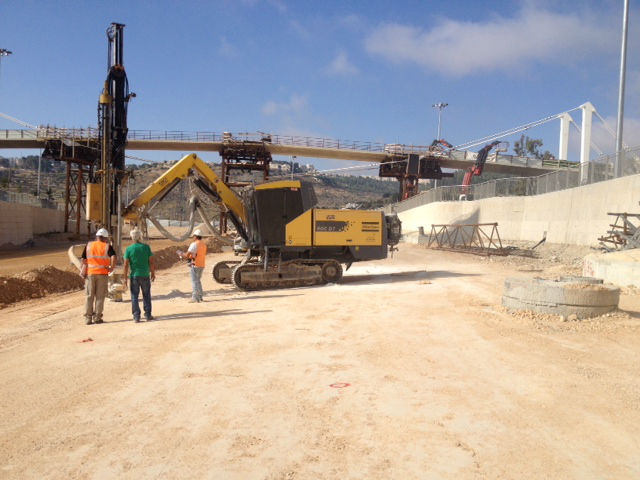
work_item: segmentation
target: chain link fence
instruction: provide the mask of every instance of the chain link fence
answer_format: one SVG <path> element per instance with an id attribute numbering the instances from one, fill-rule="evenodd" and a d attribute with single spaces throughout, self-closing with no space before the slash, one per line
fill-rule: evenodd
<path id="1" fill-rule="evenodd" d="M 615 178 L 615 155 L 604 155 L 596 160 L 582 164 L 575 163 L 569 164 L 564 168 L 535 177 L 515 177 L 493 180 L 465 187 L 460 185 L 437 187 L 421 193 L 404 201 L 396 203 L 385 208 L 389 212 L 401 212 L 434 202 L 476 200 L 495 197 L 516 196 L 526 196 L 543 194 L 609 180 Z M 622 176 L 632 175 L 640 173 L 640 146 L 620 153 L 620 159 Z"/>

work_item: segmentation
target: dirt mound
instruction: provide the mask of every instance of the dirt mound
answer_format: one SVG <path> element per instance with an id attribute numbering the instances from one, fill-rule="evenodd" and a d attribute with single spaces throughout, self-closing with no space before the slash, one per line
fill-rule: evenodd
<path id="1" fill-rule="evenodd" d="M 43 297 L 51 293 L 55 293 L 80 290 L 84 287 L 84 281 L 76 271 L 62 270 L 50 265 L 46 265 L 41 267 L 21 273 L 12 275 L 0 275 L 0 308 L 4 308 L 13 303 L 30 299 Z M 157 269 L 166 269 L 181 261 L 177 254 L 178 249 L 184 252 L 188 249 L 188 244 L 163 248 L 154 252 L 154 258 Z M 216 238 L 211 237 L 206 240 L 209 252 L 218 253 L 222 251 L 222 243 Z"/>
<path id="2" fill-rule="evenodd" d="M 46 265 L 23 273 L 7 276 L 0 276 L 0 308 L 3 308 L 10 304 L 20 301 L 29 299 L 42 297 L 50 293 L 54 293 L 78 290 L 84 288 L 84 280 L 75 272 L 61 270 L 51 265 Z"/>
<path id="3" fill-rule="evenodd" d="M 153 255 L 156 268 L 158 270 L 169 268 L 177 263 L 181 262 L 177 252 L 179 251 L 186 252 L 189 245 L 185 244 L 186 245 L 181 245 L 166 247 L 156 251 L 155 250 Z M 218 238 L 211 237 L 206 240 L 207 247 L 209 253 L 218 253 L 222 252 L 222 244 Z"/>
<path id="4" fill-rule="evenodd" d="M 178 245 L 164 248 L 153 252 L 153 257 L 155 266 L 157 270 L 169 268 L 177 263 L 181 261 L 178 255 L 178 251 L 186 252 L 188 245 Z"/>

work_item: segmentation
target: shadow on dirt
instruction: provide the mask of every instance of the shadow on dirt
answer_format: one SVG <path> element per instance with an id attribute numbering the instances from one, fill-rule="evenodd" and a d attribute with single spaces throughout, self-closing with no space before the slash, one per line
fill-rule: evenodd
<path id="1" fill-rule="evenodd" d="M 160 321 L 175 320 L 208 317 L 214 317 L 234 315 L 243 315 L 257 313 L 269 313 L 273 310 L 254 310 L 248 311 L 237 309 L 232 309 L 228 310 L 206 311 L 178 313 L 165 315 L 154 315 L 154 319 L 148 323 L 154 323 Z M 133 319 L 123 319 L 121 320 L 117 320 L 105 321 L 105 324 L 118 323 L 133 322 Z M 141 320 L 141 323 L 147 323 L 145 320 Z"/>
<path id="2" fill-rule="evenodd" d="M 378 284 L 418 280 L 426 280 L 440 278 L 455 277 L 478 276 L 479 274 L 453 272 L 449 271 L 431 271 L 420 270 L 416 271 L 409 271 L 389 273 L 358 275 L 349 275 L 342 278 L 340 284 L 360 284 L 364 283 L 371 284 Z"/>
<path id="3" fill-rule="evenodd" d="M 246 293 L 240 290 L 231 290 L 225 289 L 223 290 L 211 290 L 203 292 L 205 298 L 220 297 L 215 299 L 216 301 L 221 300 L 252 300 L 276 298 L 298 296 L 302 294 L 265 295 L 254 295 L 240 296 L 237 294 Z M 191 291 L 184 292 L 176 289 L 174 289 L 167 293 L 160 295 L 154 295 L 152 292 L 152 301 L 178 298 L 182 298 L 186 299 L 191 298 Z"/>

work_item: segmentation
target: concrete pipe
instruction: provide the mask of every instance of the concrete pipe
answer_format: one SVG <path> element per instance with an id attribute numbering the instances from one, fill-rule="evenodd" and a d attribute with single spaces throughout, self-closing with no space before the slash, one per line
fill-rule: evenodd
<path id="1" fill-rule="evenodd" d="M 584 280 L 579 277 L 564 277 L 567 281 L 557 280 L 535 279 L 511 277 L 505 280 L 502 305 L 510 309 L 523 310 L 528 310 L 565 316 L 575 315 L 579 318 L 587 318 L 597 316 L 615 310 L 618 306 L 620 291 L 617 287 L 595 283 L 593 279 Z"/>

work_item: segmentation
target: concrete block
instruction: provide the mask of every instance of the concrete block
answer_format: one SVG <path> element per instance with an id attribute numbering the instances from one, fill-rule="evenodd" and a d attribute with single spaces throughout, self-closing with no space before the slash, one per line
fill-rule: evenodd
<path id="1" fill-rule="evenodd" d="M 583 267 L 583 276 L 601 278 L 605 281 L 620 286 L 631 286 L 640 287 L 640 250 L 635 249 L 616 252 L 591 254 L 585 257 Z"/>

